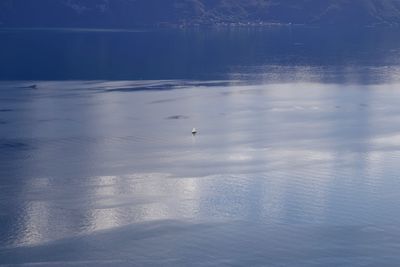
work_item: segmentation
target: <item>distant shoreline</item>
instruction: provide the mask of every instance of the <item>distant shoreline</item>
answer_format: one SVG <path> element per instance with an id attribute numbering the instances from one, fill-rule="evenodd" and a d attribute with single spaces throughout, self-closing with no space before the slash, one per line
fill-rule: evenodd
<path id="1" fill-rule="evenodd" d="M 323 25 L 303 24 L 281 23 L 248 22 L 248 23 L 241 22 L 239 23 L 227 23 L 205 24 L 164 24 L 149 26 L 139 26 L 131 28 L 116 27 L 112 28 L 100 27 L 61 27 L 57 26 L 51 27 L 18 27 L 2 26 L 0 23 L 0 31 L 48 31 L 81 32 L 145 32 L 153 30 L 168 29 L 183 29 L 181 30 L 192 29 L 246 29 L 291 28 L 329 29 L 334 29 L 338 31 L 353 29 L 400 29 L 400 25 L 374 25 L 360 26 L 354 25 L 344 29 L 335 25 Z"/>
<path id="2" fill-rule="evenodd" d="M 89 28 L 83 27 L 85 28 L 73 27 L 1 27 L 0 25 L 0 31 L 16 31 L 14 30 L 22 31 L 62 31 L 69 32 L 67 31 L 76 32 L 144 32 L 150 30 L 149 28 L 132 29 L 112 28 Z"/>

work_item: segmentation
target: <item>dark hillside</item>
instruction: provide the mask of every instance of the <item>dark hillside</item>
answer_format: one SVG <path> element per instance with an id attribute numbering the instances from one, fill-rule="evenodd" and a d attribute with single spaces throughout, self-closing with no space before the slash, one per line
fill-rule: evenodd
<path id="1" fill-rule="evenodd" d="M 400 25 L 400 0 L 1 0 L 0 5 L 0 22 L 3 27 L 102 27 L 111 28 L 116 27 L 129 28 L 141 26 L 174 25 L 203 25 L 230 24 L 237 25 L 244 24 L 287 23 L 315 25 L 361 26 Z"/>

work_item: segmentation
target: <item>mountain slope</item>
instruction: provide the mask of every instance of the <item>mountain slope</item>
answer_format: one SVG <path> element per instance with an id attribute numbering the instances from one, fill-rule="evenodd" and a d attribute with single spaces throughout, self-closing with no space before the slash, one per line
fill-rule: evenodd
<path id="1" fill-rule="evenodd" d="M 355 25 L 359 26 L 380 25 L 400 25 L 400 0 L 0 0 L 0 24 L 5 27 L 119 27 L 128 28 L 142 26 L 196 24 L 241 23 L 289 23 L 319 25 Z"/>

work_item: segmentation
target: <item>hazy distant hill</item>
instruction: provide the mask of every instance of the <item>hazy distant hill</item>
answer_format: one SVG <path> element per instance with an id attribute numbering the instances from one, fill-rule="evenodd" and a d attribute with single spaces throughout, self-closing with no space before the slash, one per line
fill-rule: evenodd
<path id="1" fill-rule="evenodd" d="M 400 25 L 400 0 L 0 0 L 0 25 L 4 27 L 116 27 L 130 28 L 141 26 L 166 25 L 192 25 L 196 24 L 209 25 L 225 23 L 239 24 L 246 23 L 293 23 L 297 24 L 366 26 L 377 25 Z"/>

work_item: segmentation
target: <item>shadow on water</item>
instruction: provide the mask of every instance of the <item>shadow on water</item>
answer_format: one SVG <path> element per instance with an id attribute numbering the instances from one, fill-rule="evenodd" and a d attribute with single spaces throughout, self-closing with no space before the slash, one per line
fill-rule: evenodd
<path id="1" fill-rule="evenodd" d="M 374 265 L 385 265 L 393 263 L 393 254 L 397 249 L 397 245 L 400 241 L 399 229 L 395 227 L 386 227 L 382 228 L 351 226 L 291 226 L 279 225 L 271 226 L 260 224 L 238 222 L 228 223 L 194 223 L 178 221 L 156 221 L 150 223 L 133 225 L 97 232 L 90 234 L 27 247 L 11 248 L 0 248 L 0 263 L 7 264 L 33 264 L 66 266 L 72 264 L 76 266 L 126 266 L 131 264 L 143 266 L 165 266 L 192 265 L 194 261 L 198 265 L 243 265 L 322 266 L 342 264 L 347 265 L 355 262 Z M 341 260 L 334 259 L 341 254 Z M 371 246 L 371 244 L 379 244 L 379 246 Z"/>
<path id="2" fill-rule="evenodd" d="M 32 147 L 27 143 L 20 142 L 16 141 L 15 142 L 11 141 L 12 142 L 6 141 L 4 142 L 0 140 L 0 149 L 2 152 L 3 153 L 7 153 L 8 151 L 17 150 L 25 150 L 32 149 Z"/>
<path id="3" fill-rule="evenodd" d="M 173 115 L 175 116 L 170 116 L 164 119 L 171 120 L 176 120 L 185 119 L 189 119 L 189 118 L 188 116 L 180 115 Z"/>
<path id="4" fill-rule="evenodd" d="M 183 88 L 178 85 L 169 84 L 165 84 L 163 85 L 145 86 L 141 87 L 125 88 L 121 88 L 107 89 L 103 91 L 106 92 L 129 92 L 148 91 L 158 91 L 173 90 L 179 88 Z"/>
<path id="5" fill-rule="evenodd" d="M 396 29 L 361 29 L 357 31 L 329 31 L 322 29 L 312 29 L 304 27 L 278 27 L 257 29 L 251 28 L 234 29 L 226 28 L 202 30 L 164 30 L 141 32 L 110 32 L 102 31 L 89 33 L 76 31 L 0 31 L 0 80 L 160 80 L 164 79 L 193 80 L 211 80 L 232 79 L 231 73 L 245 74 L 242 79 L 248 77 L 250 81 L 255 78 L 254 74 L 267 75 L 272 79 L 281 72 L 267 66 L 280 66 L 287 70 L 293 66 L 308 66 L 316 69 L 321 68 L 333 71 L 333 75 L 346 77 L 348 67 L 355 69 L 367 66 L 373 74 L 375 68 L 398 66 L 400 51 L 398 45 L 400 37 Z M 363 84 L 377 82 L 365 75 L 358 80 Z M 142 90 L 163 90 L 168 87 L 154 88 L 132 88 L 131 91 Z M 291 77 L 281 77 L 280 79 L 291 79 Z M 130 91 L 128 88 L 120 91 Z"/>
<path id="6" fill-rule="evenodd" d="M 204 87 L 209 87 L 224 86 L 231 85 L 235 81 L 224 82 L 226 81 L 205 82 L 187 81 L 167 81 L 163 83 L 155 81 L 154 84 L 149 84 L 145 86 L 138 85 L 133 87 L 128 87 L 130 86 L 120 88 L 100 89 L 101 92 L 129 92 L 152 91 L 164 91 L 180 89 L 186 89 L 190 88 L 203 86 Z"/>

